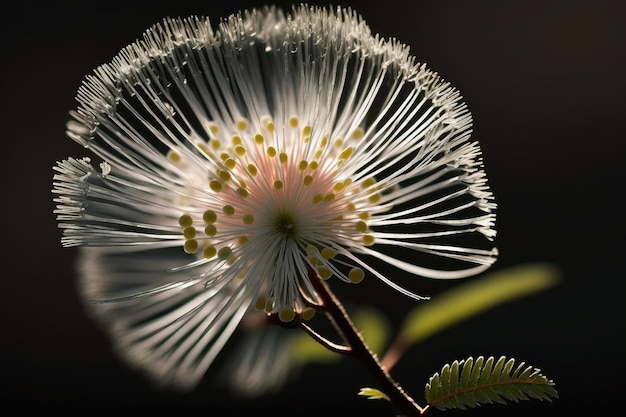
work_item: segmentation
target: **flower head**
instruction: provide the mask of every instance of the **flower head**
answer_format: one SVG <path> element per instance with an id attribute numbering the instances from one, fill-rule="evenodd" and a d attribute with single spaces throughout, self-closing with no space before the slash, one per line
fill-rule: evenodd
<path id="1" fill-rule="evenodd" d="M 385 276 L 375 265 L 383 263 L 415 275 L 433 278 L 461 278 L 481 272 L 492 264 L 497 253 L 492 247 L 495 203 L 487 184 L 478 144 L 471 140 L 471 116 L 457 91 L 424 65 L 416 63 L 404 44 L 372 35 L 367 25 L 351 9 L 330 9 L 301 5 L 287 13 L 272 7 L 243 12 L 222 21 L 215 30 L 205 18 L 165 19 L 85 79 L 77 94 L 78 107 L 68 125 L 68 135 L 91 152 L 91 158 L 68 159 L 57 164 L 53 187 L 63 246 L 81 246 L 81 274 L 87 299 L 100 301 L 89 308 L 112 331 L 123 355 L 165 381 L 194 386 L 251 306 L 290 321 L 305 310 L 306 301 L 318 298 L 307 276 L 311 269 L 327 280 L 331 276 L 352 284 L 372 275 L 406 295 L 421 298 L 414 291 Z"/>

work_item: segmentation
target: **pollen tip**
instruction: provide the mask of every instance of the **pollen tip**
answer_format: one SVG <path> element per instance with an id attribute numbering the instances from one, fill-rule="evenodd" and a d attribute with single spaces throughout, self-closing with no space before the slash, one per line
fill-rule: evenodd
<path id="1" fill-rule="evenodd" d="M 206 210 L 203 214 L 203 219 L 205 223 L 209 224 L 214 223 L 217 219 L 217 214 L 212 210 Z"/>
<path id="2" fill-rule="evenodd" d="M 222 183 L 221 182 L 216 180 L 211 180 L 213 181 L 210 181 L 209 185 L 211 189 L 212 190 L 217 193 L 221 192 L 223 187 Z"/>
<path id="3" fill-rule="evenodd" d="M 241 119 L 237 121 L 236 126 L 238 130 L 243 132 L 243 131 L 247 130 L 248 126 L 248 121 L 244 119 Z"/>
<path id="4" fill-rule="evenodd" d="M 190 239 L 185 241 L 184 246 L 184 251 L 189 254 L 195 253 L 197 250 L 199 246 L 197 240 L 193 239 Z"/>
<path id="5" fill-rule="evenodd" d="M 279 319 L 283 322 L 287 323 L 293 321 L 295 317 L 295 313 L 293 309 L 289 308 L 284 308 L 278 313 Z"/>
<path id="6" fill-rule="evenodd" d="M 360 283 L 363 279 L 365 274 L 364 272 L 361 268 L 357 268 L 355 267 L 349 271 L 348 277 L 351 282 L 354 283 Z"/>
<path id="7" fill-rule="evenodd" d="M 318 268 L 318 273 L 322 279 L 327 280 L 332 276 L 332 271 L 325 267 L 322 266 Z"/>
<path id="8" fill-rule="evenodd" d="M 369 246 L 373 245 L 375 242 L 375 237 L 372 235 L 365 235 L 362 237 L 362 241 L 364 245 Z"/>
<path id="9" fill-rule="evenodd" d="M 193 220 L 191 216 L 188 214 L 184 214 L 180 216 L 178 221 L 180 226 L 184 228 L 187 227 L 191 226 L 193 224 Z"/>
<path id="10" fill-rule="evenodd" d="M 225 165 L 228 169 L 232 170 L 234 169 L 236 165 L 236 161 L 233 159 L 229 157 L 224 161 Z"/>
<path id="11" fill-rule="evenodd" d="M 226 246 L 224 246 L 217 251 L 217 255 L 220 260 L 226 260 L 231 257 L 232 253 L 232 249 L 230 247 Z"/>
<path id="12" fill-rule="evenodd" d="M 216 248 L 213 246 L 207 246 L 203 248 L 203 257 L 207 259 L 210 259 L 216 256 L 217 252 Z"/>
<path id="13" fill-rule="evenodd" d="M 192 226 L 188 226 L 183 229 L 183 235 L 185 238 L 186 239 L 191 239 L 195 238 L 196 234 L 196 229 Z"/>
<path id="14" fill-rule="evenodd" d="M 363 128 L 362 127 L 358 127 L 352 132 L 351 137 L 353 139 L 359 139 L 363 138 L 364 134 L 365 133 Z"/>
<path id="15" fill-rule="evenodd" d="M 315 309 L 310 307 L 305 307 L 302 312 L 301 315 L 302 319 L 306 320 L 310 320 L 314 317 L 315 313 Z"/>
<path id="16" fill-rule="evenodd" d="M 210 237 L 214 237 L 217 233 L 217 229 L 213 224 L 209 224 L 204 228 L 204 232 L 206 236 Z"/>
<path id="17" fill-rule="evenodd" d="M 266 300 L 265 296 L 261 295 L 256 300 L 254 305 L 256 310 L 260 311 L 264 311 L 265 309 L 266 304 Z"/>

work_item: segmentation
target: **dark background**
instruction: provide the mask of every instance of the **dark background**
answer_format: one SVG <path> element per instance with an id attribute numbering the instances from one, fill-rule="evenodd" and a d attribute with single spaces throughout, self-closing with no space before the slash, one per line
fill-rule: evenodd
<path id="1" fill-rule="evenodd" d="M 621 199 L 624 189 L 624 134 L 626 83 L 626 9 L 621 1 L 403 1 L 389 0 L 375 3 L 333 2 L 354 7 L 377 33 L 410 44 L 412 53 L 460 89 L 475 119 L 474 136 L 480 141 L 490 182 L 499 205 L 497 244 L 501 254 L 493 270 L 540 260 L 556 264 L 564 275 L 559 287 L 508 304 L 442 332 L 414 349 L 393 374 L 418 401 L 422 401 L 422 387 L 428 376 L 446 362 L 471 355 L 509 355 L 537 366 L 555 382 L 561 398 L 553 402 L 527 401 L 511 406 L 492 405 L 448 415 L 551 415 L 575 411 L 604 416 L 621 404 L 625 385 L 624 346 L 624 216 Z M 71 6 L 60 1 L 37 5 L 22 1 L 3 11 L 1 84 L 3 161 L 0 165 L 3 190 L 4 245 L 1 288 L 2 336 L 0 396 L 3 408 L 38 411 L 152 411 L 199 412 L 206 415 L 225 408 L 225 415 L 274 412 L 296 415 L 348 410 L 358 415 L 371 411 L 380 416 L 391 415 L 386 404 L 355 396 L 360 386 L 373 385 L 358 364 L 345 360 L 335 366 L 305 367 L 299 380 L 279 394 L 255 401 L 235 401 L 207 380 L 192 394 L 155 392 L 141 376 L 124 367 L 110 350 L 108 339 L 84 316 L 76 294 L 72 262 L 76 251 L 62 248 L 52 209 L 52 167 L 58 159 L 84 156 L 82 149 L 63 134 L 68 110 L 75 108 L 74 95 L 83 77 L 138 37 L 147 28 L 167 16 L 208 15 L 215 21 L 240 9 L 265 4 L 257 1 L 208 2 L 179 0 L 166 2 L 84 2 Z M 398 310 L 404 305 L 387 290 L 378 290 L 378 300 L 387 296 Z M 425 282 L 426 291 L 434 294 L 446 288 L 442 284 Z M 363 288 L 377 291 L 373 282 Z"/>

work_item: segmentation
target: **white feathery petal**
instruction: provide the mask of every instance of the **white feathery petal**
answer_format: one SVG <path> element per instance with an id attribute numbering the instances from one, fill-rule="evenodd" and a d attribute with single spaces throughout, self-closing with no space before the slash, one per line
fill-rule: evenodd
<path id="1" fill-rule="evenodd" d="M 53 193 L 63 246 L 81 246 L 81 276 L 91 312 L 111 331 L 122 356 L 148 371 L 157 380 L 193 387 L 221 349 L 251 305 L 288 322 L 317 296 L 307 274 L 311 268 L 321 276 L 356 283 L 371 275 L 405 295 L 421 299 L 413 285 L 406 285 L 369 263 L 372 259 L 413 275 L 438 279 L 459 278 L 478 273 L 492 265 L 497 254 L 493 246 L 496 205 L 486 179 L 479 145 L 471 139 L 472 118 L 458 91 L 409 54 L 409 47 L 394 39 L 386 40 L 374 34 L 353 9 L 299 5 L 286 12 L 272 6 L 234 14 L 214 27 L 206 17 L 166 18 L 85 78 L 76 96 L 78 106 L 67 125 L 67 135 L 85 148 L 91 157 L 61 161 L 54 168 Z"/>

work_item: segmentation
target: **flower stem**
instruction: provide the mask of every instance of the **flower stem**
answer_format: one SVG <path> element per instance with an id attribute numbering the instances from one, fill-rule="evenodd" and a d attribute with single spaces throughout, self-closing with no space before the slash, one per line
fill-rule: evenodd
<path id="1" fill-rule="evenodd" d="M 323 303 L 325 313 L 329 316 L 343 336 L 346 342 L 352 349 L 347 353 L 361 362 L 381 386 L 381 391 L 386 394 L 395 410 L 405 416 L 417 416 L 422 414 L 425 410 L 414 401 L 390 375 L 367 345 L 347 314 L 344 308 L 323 279 L 314 271 L 314 270 L 308 268 L 309 279 Z"/>

